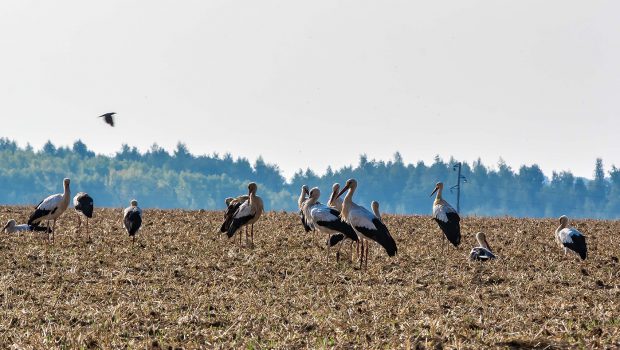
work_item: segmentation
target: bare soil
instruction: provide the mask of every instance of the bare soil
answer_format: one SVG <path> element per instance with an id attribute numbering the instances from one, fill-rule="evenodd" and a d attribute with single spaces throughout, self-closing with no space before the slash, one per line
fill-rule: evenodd
<path id="1" fill-rule="evenodd" d="M 144 210 L 144 225 L 134 246 L 122 226 L 122 209 L 97 209 L 90 223 L 91 239 L 76 231 L 78 217 L 71 208 L 58 220 L 55 244 L 48 244 L 41 234 L 0 235 L 0 348 L 30 349 L 77 348 L 249 348 L 426 348 L 531 348 L 544 349 L 620 347 L 620 282 L 619 221 L 578 220 L 572 223 L 588 237 L 589 259 L 582 263 L 575 255 L 565 255 L 554 240 L 557 219 L 462 218 L 463 244 L 458 250 L 443 242 L 438 226 L 427 216 L 383 216 L 398 245 L 398 255 L 390 259 L 379 246 L 372 246 L 368 270 L 360 270 L 357 262 L 348 262 L 349 244 L 345 245 L 338 263 L 332 250 L 329 262 L 325 262 L 324 236 L 305 234 L 296 214 L 267 212 L 255 226 L 255 245 L 241 245 L 215 233 L 221 223 L 222 212 L 167 210 Z M 467 261 L 476 231 L 484 231 L 499 260 L 484 264 Z M 0 224 L 10 219 L 25 223 L 31 207 L 0 207 Z"/>

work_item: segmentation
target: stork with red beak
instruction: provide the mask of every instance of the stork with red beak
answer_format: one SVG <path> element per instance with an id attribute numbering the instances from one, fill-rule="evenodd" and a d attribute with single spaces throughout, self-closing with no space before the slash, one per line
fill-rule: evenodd
<path id="1" fill-rule="evenodd" d="M 433 210 L 432 215 L 434 219 L 438 224 L 445 236 L 455 247 L 459 246 L 461 238 L 460 225 L 460 218 L 456 210 L 442 198 L 443 183 L 438 182 L 430 196 L 436 193 L 436 197 L 433 204 Z"/>
<path id="2" fill-rule="evenodd" d="M 358 235 L 362 242 L 362 254 L 360 254 L 360 269 L 362 266 L 362 262 L 365 261 L 366 269 L 368 265 L 368 240 L 373 240 L 382 246 L 386 251 L 389 256 L 394 256 L 397 252 L 397 247 L 395 241 L 390 234 L 389 231 L 382 221 L 364 207 L 358 205 L 351 200 L 357 187 L 357 181 L 354 179 L 348 179 L 345 186 L 335 198 L 339 198 L 344 192 L 348 191 L 344 199 L 341 214 L 341 219 L 350 224 Z"/>

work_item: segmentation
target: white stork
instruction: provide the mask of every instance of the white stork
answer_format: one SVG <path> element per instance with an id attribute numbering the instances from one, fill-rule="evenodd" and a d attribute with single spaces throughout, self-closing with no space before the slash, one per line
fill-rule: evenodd
<path id="1" fill-rule="evenodd" d="M 123 222 L 124 226 L 132 240 L 132 244 L 136 243 L 135 242 L 135 236 L 140 228 L 142 223 L 142 210 L 138 206 L 138 201 L 134 199 L 130 201 L 130 206 L 124 209 Z"/>
<path id="2" fill-rule="evenodd" d="M 342 211 L 342 199 L 336 197 L 339 192 L 340 187 L 339 183 L 334 183 L 332 187 L 332 191 L 330 195 L 329 199 L 327 203 L 328 206 L 337 210 L 340 212 Z"/>
<path id="3" fill-rule="evenodd" d="M 53 221 L 51 232 L 53 241 L 55 237 L 54 231 L 55 229 L 56 220 L 62 215 L 69 205 L 70 197 L 70 179 L 66 177 L 63 181 L 64 190 L 62 194 L 56 194 L 48 196 L 37 205 L 35 211 L 30 216 L 27 224 L 31 226 L 37 226 L 45 220 L 49 229 L 49 221 Z M 49 241 L 49 235 L 50 231 L 48 229 L 48 243 Z"/>
<path id="4" fill-rule="evenodd" d="M 304 228 L 305 232 L 310 232 L 313 228 L 308 225 L 305 214 L 303 209 L 304 205 L 304 203 L 308 200 L 307 195 L 309 195 L 309 191 L 307 185 L 303 185 L 301 188 L 301 192 L 299 197 L 298 200 L 298 205 L 299 211 L 298 213 L 301 219 L 301 222 Z"/>
<path id="5" fill-rule="evenodd" d="M 556 240 L 564 247 L 564 251 L 565 255 L 569 250 L 578 255 L 584 261 L 587 257 L 587 246 L 585 236 L 579 231 L 573 227 L 568 227 L 568 216 L 562 215 L 559 219 L 560 225 L 555 232 Z"/>
<path id="6" fill-rule="evenodd" d="M 460 225 L 460 218 L 455 209 L 442 198 L 443 183 L 438 182 L 430 196 L 437 193 L 436 197 L 433 204 L 433 217 L 443 232 L 445 236 L 455 247 L 459 246 L 461 238 Z"/>
<path id="7" fill-rule="evenodd" d="M 88 219 L 93 217 L 93 213 L 94 207 L 93 202 L 93 198 L 85 192 L 79 192 L 73 199 L 74 208 L 78 215 L 78 230 L 82 229 L 81 228 L 81 216 L 84 216 L 86 220 L 86 230 L 89 241 L 90 239 L 88 224 Z"/>
<path id="8" fill-rule="evenodd" d="M 32 226 L 27 224 L 23 224 L 17 225 L 15 220 L 12 219 L 11 218 L 3 228 L 2 231 L 10 234 L 13 233 L 17 232 L 36 231 L 45 231 L 48 229 L 47 228 L 39 226 Z"/>
<path id="9" fill-rule="evenodd" d="M 485 233 L 479 232 L 476 235 L 476 239 L 478 243 L 478 246 L 473 248 L 470 253 L 470 260 L 483 261 L 488 261 L 497 257 L 493 254 L 484 234 Z"/>
<path id="10" fill-rule="evenodd" d="M 227 234 L 230 239 L 242 226 L 251 226 L 251 234 L 250 232 L 252 246 L 253 244 L 253 226 L 260 217 L 264 209 L 263 202 L 259 196 L 256 196 L 257 187 L 256 183 L 251 182 L 248 186 L 249 193 L 248 194 L 248 200 L 240 204 L 232 216 L 232 220 L 228 228 Z M 247 241 L 247 234 L 246 239 Z"/>
<path id="11" fill-rule="evenodd" d="M 348 223 L 342 221 L 340 217 L 340 212 L 336 210 L 318 202 L 320 195 L 320 190 L 315 187 L 310 192 L 309 198 L 305 202 L 303 212 L 307 213 L 306 219 L 307 225 L 315 228 L 321 233 L 327 234 L 328 240 L 326 247 L 327 254 L 326 256 L 328 261 L 329 253 L 329 247 L 334 245 L 332 244 L 333 238 L 329 238 L 333 233 L 335 238 L 337 234 L 342 234 L 340 241 L 346 237 L 354 241 L 358 241 L 359 239 L 356 232 L 353 229 Z M 337 255 L 339 258 L 339 251 Z"/>
<path id="12" fill-rule="evenodd" d="M 234 218 L 234 215 L 237 211 L 241 204 L 242 204 L 249 199 L 249 195 L 241 195 L 237 197 L 227 197 L 225 200 L 225 204 L 227 208 L 224 214 L 224 221 L 220 228 L 220 233 L 226 233 L 228 230 Z M 239 243 L 241 243 L 241 234 Z M 247 237 L 247 231 L 246 234 Z"/>
<path id="13" fill-rule="evenodd" d="M 344 192 L 348 190 L 343 202 L 343 209 L 341 213 L 341 218 L 351 225 L 361 239 L 362 243 L 362 253 L 360 256 L 360 269 L 365 255 L 366 269 L 368 262 L 368 243 L 364 243 L 365 240 L 373 240 L 380 244 L 386 251 L 389 256 L 394 256 L 397 252 L 397 248 L 396 243 L 390 234 L 386 226 L 373 214 L 365 208 L 353 202 L 352 198 L 357 186 L 357 181 L 354 179 L 348 179 L 345 186 L 337 196 L 338 199 Z M 364 245 L 366 249 L 364 254 Z"/>

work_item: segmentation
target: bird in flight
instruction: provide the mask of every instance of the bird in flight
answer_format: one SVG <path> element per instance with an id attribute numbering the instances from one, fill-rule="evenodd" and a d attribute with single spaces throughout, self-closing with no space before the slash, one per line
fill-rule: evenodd
<path id="1" fill-rule="evenodd" d="M 114 112 L 109 112 L 111 113 L 106 113 L 98 117 L 103 117 L 105 122 L 111 126 L 114 127 L 114 122 L 113 115 L 117 114 Z"/>

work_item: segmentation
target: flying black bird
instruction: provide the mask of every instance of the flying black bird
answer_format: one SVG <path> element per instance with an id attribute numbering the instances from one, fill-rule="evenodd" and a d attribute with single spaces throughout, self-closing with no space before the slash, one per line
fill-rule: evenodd
<path id="1" fill-rule="evenodd" d="M 117 114 L 114 112 L 109 112 L 111 113 L 107 113 L 100 116 L 98 117 L 103 117 L 105 122 L 111 126 L 114 127 L 114 122 L 113 115 Z"/>

